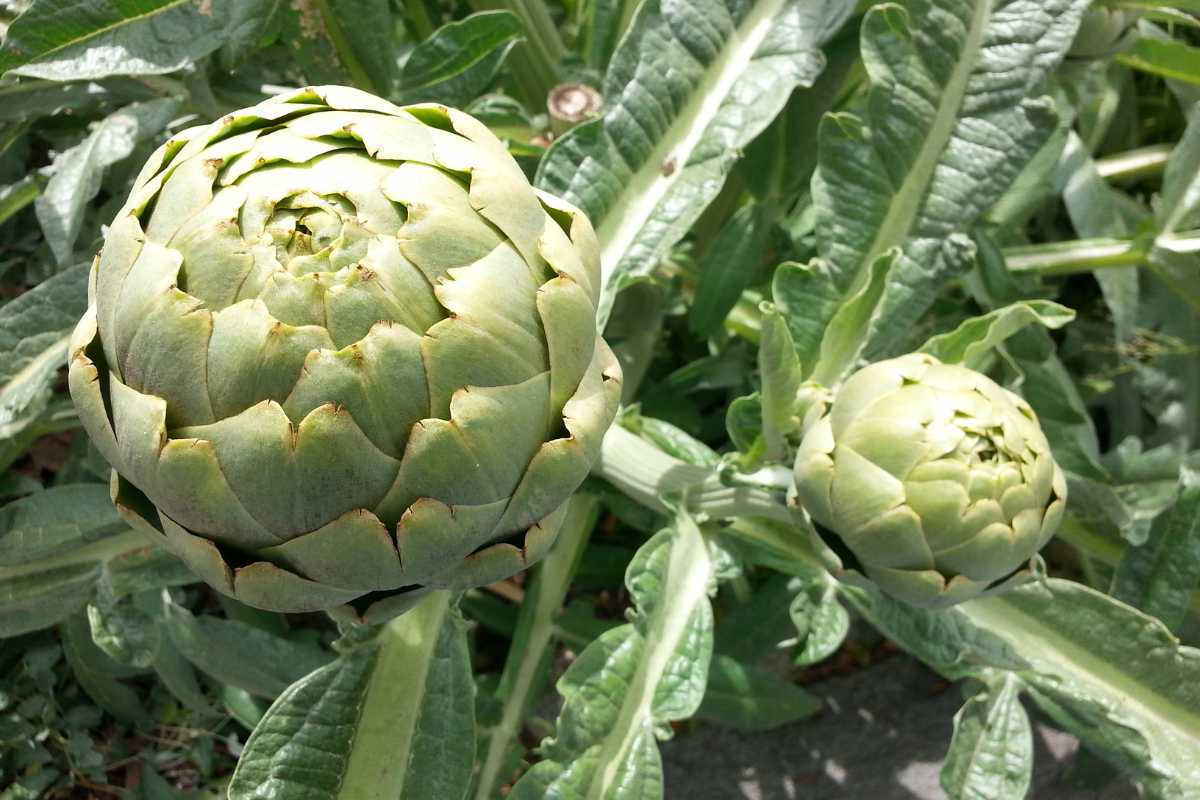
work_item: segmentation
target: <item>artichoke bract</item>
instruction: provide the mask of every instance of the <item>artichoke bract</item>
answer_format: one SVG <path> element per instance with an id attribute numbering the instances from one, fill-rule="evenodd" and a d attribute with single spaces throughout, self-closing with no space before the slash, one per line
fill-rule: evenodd
<path id="1" fill-rule="evenodd" d="M 620 368 L 595 327 L 600 283 L 598 242 L 582 212 L 533 188 L 502 143 L 477 120 L 456 110 L 432 104 L 401 107 L 344 86 L 297 90 L 175 135 L 152 155 L 111 227 L 91 272 L 89 307 L 70 344 L 68 383 L 84 427 L 113 468 L 113 500 L 129 521 L 167 545 L 210 585 L 253 606 L 285 612 L 329 610 L 372 621 L 396 614 L 432 588 L 464 588 L 505 578 L 539 558 L 552 543 L 569 497 L 585 478 L 620 401 Z"/>
<path id="2" fill-rule="evenodd" d="M 1065 508 L 1066 483 L 1031 407 L 1022 399 L 978 372 L 922 354 L 912 354 L 866 366 L 847 379 L 826 411 L 805 433 L 794 464 L 797 498 L 814 521 L 838 535 L 868 578 L 881 590 L 914 606 L 946 607 L 978 595 L 1012 575 L 1048 541 L 1059 524 Z"/>

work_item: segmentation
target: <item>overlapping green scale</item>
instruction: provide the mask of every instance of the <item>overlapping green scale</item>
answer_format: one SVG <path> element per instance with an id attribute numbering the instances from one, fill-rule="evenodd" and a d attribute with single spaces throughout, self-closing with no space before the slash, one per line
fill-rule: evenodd
<path id="1" fill-rule="evenodd" d="M 1023 400 L 977 372 L 921 354 L 912 354 L 864 367 L 848 379 L 836 395 L 829 411 L 806 432 L 794 463 L 798 498 L 813 520 L 841 538 L 866 576 L 883 590 L 916 606 L 938 607 L 962 602 L 1002 583 L 1020 569 L 1053 535 L 1065 507 L 1066 484 L 1032 410 Z"/>
<path id="2" fill-rule="evenodd" d="M 469 115 L 437 105 L 398 107 L 354 89 L 317 87 L 294 92 L 175 135 L 148 160 L 93 266 L 89 307 L 70 344 L 70 386 L 81 420 L 114 469 L 113 498 L 129 521 L 172 548 L 214 587 L 253 605 L 283 611 L 330 609 L 372 620 L 400 612 L 431 587 L 457 588 L 500 579 L 528 565 L 552 544 L 563 504 L 582 481 L 617 410 L 620 368 L 594 327 L 599 285 L 598 243 L 587 219 L 569 204 L 534 191 L 502 143 Z"/>

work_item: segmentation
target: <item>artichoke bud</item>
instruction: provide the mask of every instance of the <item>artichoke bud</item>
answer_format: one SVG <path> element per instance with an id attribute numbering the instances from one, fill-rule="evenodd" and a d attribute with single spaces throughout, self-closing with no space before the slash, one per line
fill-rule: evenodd
<path id="1" fill-rule="evenodd" d="M 794 472 L 797 499 L 815 523 L 834 534 L 861 570 L 882 591 L 918 607 L 944 607 L 974 597 L 1014 576 L 1052 536 L 1064 512 L 1067 485 L 1032 409 L 1024 400 L 975 371 L 918 352 L 870 365 L 853 374 L 841 387 L 825 414 L 807 429 L 797 454 Z"/>
<path id="2" fill-rule="evenodd" d="M 69 348 L 69 384 L 83 426 L 113 468 L 113 500 L 130 523 L 173 550 L 208 584 L 253 606 L 285 612 L 335 610 L 348 619 L 379 620 L 398 613 L 431 588 L 459 589 L 502 579 L 538 559 L 552 543 L 569 497 L 587 474 L 618 407 L 621 377 L 617 362 L 595 329 L 600 283 L 598 242 L 586 216 L 566 202 L 534 190 L 500 141 L 474 118 L 434 103 L 400 107 L 357 90 L 331 86 L 300 89 L 175 135 L 152 155 L 111 227 L 91 273 L 88 307 Z"/>

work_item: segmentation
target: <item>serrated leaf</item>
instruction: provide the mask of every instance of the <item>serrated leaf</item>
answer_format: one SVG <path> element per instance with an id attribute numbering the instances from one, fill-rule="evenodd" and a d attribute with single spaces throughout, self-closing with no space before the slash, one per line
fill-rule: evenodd
<path id="1" fill-rule="evenodd" d="M 1161 620 L 1169 629 L 1178 630 L 1191 608 L 1192 594 L 1200 584 L 1200 476 L 1194 471 L 1184 466 L 1181 476 L 1181 489 L 1174 505 L 1155 520 L 1145 544 L 1127 549 L 1115 572 L 1112 592 L 1114 596 L 1137 607 Z"/>
<path id="2" fill-rule="evenodd" d="M 83 7 L 73 0 L 34 0 L 27 11 L 10 25 L 0 52 L 0 72 L 61 81 L 105 78 L 114 75 L 148 75 L 174 72 L 218 49 L 230 34 L 230 26 L 241 18 L 231 11 L 243 0 L 147 0 L 137 3 L 96 3 Z"/>
<path id="3" fill-rule="evenodd" d="M 102 177 L 106 169 L 130 156 L 137 144 L 159 134 L 178 111 L 180 102 L 172 98 L 161 98 L 127 106 L 109 115 L 99 122 L 81 143 L 60 153 L 53 162 L 51 177 L 42 193 L 35 202 L 37 217 L 49 246 L 59 264 L 66 264 L 72 257 L 87 205 L 100 190 Z"/>
<path id="4" fill-rule="evenodd" d="M 1083 0 L 972 0 L 921 0 L 905 7 L 885 3 L 869 11 L 862 26 L 862 57 L 871 81 L 864 119 L 847 113 L 827 115 L 821 129 L 820 164 L 813 181 L 819 256 L 829 263 L 839 294 L 849 296 L 866 282 L 869 265 L 892 247 L 903 250 L 875 315 L 866 349 L 869 356 L 904 347 L 910 326 L 927 310 L 944 282 L 969 266 L 970 242 L 960 237 L 1003 193 L 1057 125 L 1050 99 L 1030 99 L 1070 44 L 1087 3 Z M 837 307 L 827 303 L 811 311 L 819 322 L 831 319 Z"/>
<path id="5" fill-rule="evenodd" d="M 1059 578 L 1027 583 L 996 596 L 977 599 L 943 611 L 918 610 L 859 589 L 843 589 L 847 601 L 901 645 L 952 679 L 967 677 L 986 678 L 997 670 L 1009 670 L 1022 681 L 1024 691 L 1063 728 L 1147 787 L 1153 796 L 1181 800 L 1200 794 L 1200 763 L 1194 756 L 1200 749 L 1200 650 L 1182 645 L 1160 621 L 1090 588 Z"/>
<path id="6" fill-rule="evenodd" d="M 716 580 L 708 540 L 691 519 L 680 513 L 673 527 L 656 534 L 640 549 L 628 569 L 626 582 L 636 604 L 631 623 L 606 632 L 584 649 L 556 685 L 564 700 L 555 738 L 542 742 L 544 760 L 530 768 L 508 795 L 515 800 L 544 800 L 551 797 L 603 797 L 609 800 L 662 797 L 662 767 L 654 735 L 669 736 L 668 722 L 692 716 L 702 701 L 712 649 L 712 612 L 708 597 Z"/>
<path id="7" fill-rule="evenodd" d="M 920 348 L 921 352 L 929 353 L 944 362 L 959 364 L 975 370 L 983 371 L 991 360 L 994 349 L 1019 331 L 1031 325 L 1038 324 L 1048 329 L 1059 329 L 1075 319 L 1075 311 L 1052 301 L 1033 300 L 1015 303 L 963 322 L 952 331 L 932 337 Z"/>
<path id="8" fill-rule="evenodd" d="M 843 643 L 848 633 L 850 624 L 849 614 L 838 599 L 835 586 L 829 579 L 820 578 L 804 581 L 789 606 L 789 615 L 796 630 L 801 647 L 795 662 L 800 665 L 811 665 L 830 657 Z"/>
<path id="9" fill-rule="evenodd" d="M 941 774 L 941 785 L 954 800 L 1025 800 L 1031 782 L 1033 762 L 1033 738 L 1031 724 L 1019 700 L 1020 680 L 1008 673 L 998 683 L 971 697 L 955 716 L 953 737 Z"/>
<path id="10" fill-rule="evenodd" d="M 408 800 L 449 800 L 463 797 L 468 787 L 475 746 L 473 731 L 474 692 L 464 624 L 447 592 L 436 592 L 384 627 L 373 640 L 357 646 L 333 662 L 296 681 L 277 699 L 251 734 L 228 789 L 231 800 L 281 793 L 323 798 L 387 797 Z"/>
<path id="11" fill-rule="evenodd" d="M 818 47 L 835 32 L 854 5 L 843 0 L 756 0 L 748 4 L 723 0 L 650 0 L 641 4 L 609 66 L 602 93 L 606 102 L 603 117 L 577 126 L 553 144 L 538 168 L 537 185 L 583 208 L 598 230 L 604 286 L 598 322 L 602 328 L 622 280 L 652 271 L 662 255 L 684 235 L 710 201 L 717 195 L 740 150 L 774 118 L 796 86 L 810 85 L 824 65 Z"/>
<path id="12" fill-rule="evenodd" d="M 509 11 L 482 11 L 445 25 L 413 49 L 403 65 L 400 76 L 401 99 L 404 103 L 438 102 L 454 106 L 462 106 L 483 92 L 493 80 L 513 45 L 522 37 L 523 29 L 518 18 Z"/>
<path id="13" fill-rule="evenodd" d="M 71 331 L 86 308 L 88 264 L 81 264 L 69 268 L 38 285 L 0 308 L 0 439 L 12 437 L 34 421 L 48 400 L 57 372 L 66 362 L 67 344 Z"/>

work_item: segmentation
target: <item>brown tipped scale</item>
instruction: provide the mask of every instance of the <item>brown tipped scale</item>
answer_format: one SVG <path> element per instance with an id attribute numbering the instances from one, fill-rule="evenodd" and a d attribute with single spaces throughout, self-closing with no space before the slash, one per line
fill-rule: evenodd
<path id="1" fill-rule="evenodd" d="M 796 496 L 813 520 L 837 535 L 858 560 L 860 569 L 882 590 L 915 606 L 944 607 L 976 596 L 1005 581 L 1033 557 L 1055 532 L 1065 507 L 1066 483 L 1033 411 L 1024 400 L 975 371 L 918 353 L 873 364 L 854 373 L 837 393 L 828 412 L 806 431 L 795 461 Z"/>
<path id="2" fill-rule="evenodd" d="M 501 142 L 473 117 L 439 105 L 396 106 L 354 89 L 312 86 L 177 134 L 149 158 L 92 268 L 88 310 L 70 343 L 69 384 L 84 427 L 113 467 L 113 499 L 130 522 L 172 549 L 212 586 L 251 605 L 286 612 L 333 610 L 374 621 L 397 613 L 430 588 L 464 588 L 505 578 L 540 557 L 553 541 L 565 502 L 586 476 L 618 406 L 621 376 L 616 360 L 594 328 L 600 282 L 597 239 L 582 212 L 532 188 Z"/>

